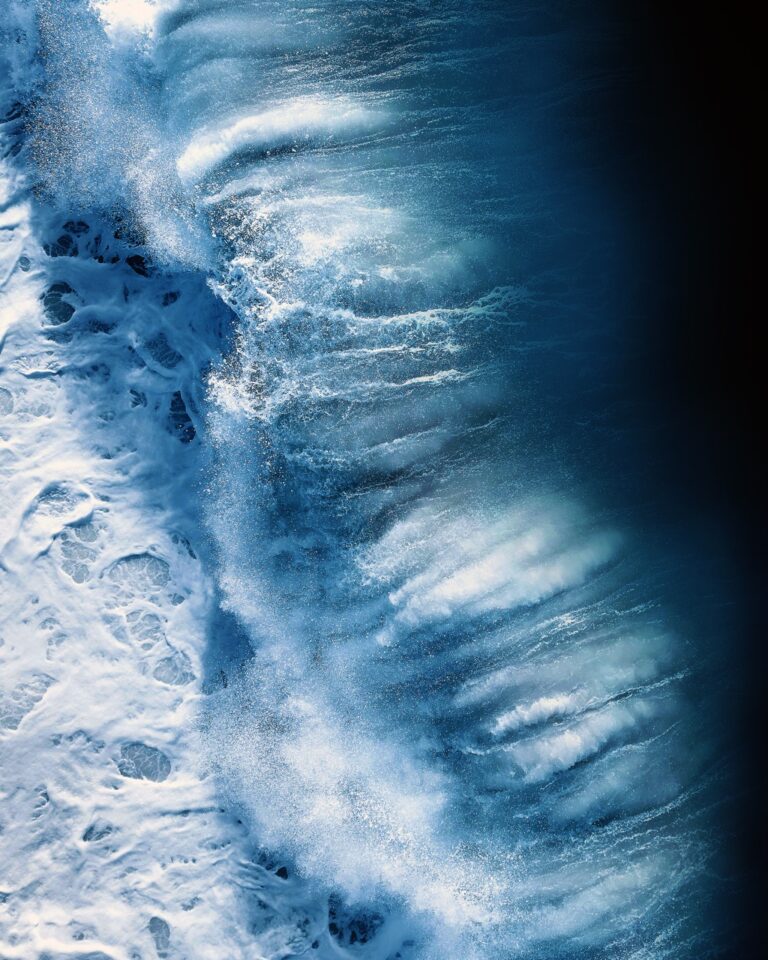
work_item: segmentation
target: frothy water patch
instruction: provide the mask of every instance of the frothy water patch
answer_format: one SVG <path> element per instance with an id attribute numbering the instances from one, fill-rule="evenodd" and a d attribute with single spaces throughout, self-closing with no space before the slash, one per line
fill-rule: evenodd
<path id="1" fill-rule="evenodd" d="M 295 152 L 302 146 L 326 142 L 336 137 L 377 127 L 376 114 L 351 102 L 339 99 L 325 101 L 311 98 L 300 98 L 252 116 L 239 117 L 214 129 L 199 133 L 183 152 L 176 162 L 177 169 L 184 183 L 194 183 L 235 154 L 248 150 L 267 158 L 273 154 L 286 151 Z"/>

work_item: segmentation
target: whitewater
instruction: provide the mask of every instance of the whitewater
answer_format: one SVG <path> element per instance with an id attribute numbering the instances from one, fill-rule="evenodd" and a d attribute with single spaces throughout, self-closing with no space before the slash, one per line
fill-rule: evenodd
<path id="1" fill-rule="evenodd" d="M 291 957 L 450 960 L 702 958 L 721 955 L 720 855 L 713 825 L 724 778 L 717 692 L 719 623 L 686 618 L 692 546 L 653 536 L 659 504 L 644 486 L 642 431 L 621 406 L 620 291 L 629 268 L 618 252 L 611 186 L 602 175 L 585 116 L 607 82 L 589 68 L 605 40 L 585 5 L 403 0 L 391 4 L 340 0 L 3 0 L 0 148 L 0 611 L 2 813 L 0 817 L 0 958 L 32 960 L 280 960 Z"/>

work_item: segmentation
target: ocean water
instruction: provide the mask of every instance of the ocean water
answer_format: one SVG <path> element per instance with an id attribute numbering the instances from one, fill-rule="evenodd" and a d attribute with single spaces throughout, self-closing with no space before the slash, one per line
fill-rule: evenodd
<path id="1" fill-rule="evenodd" d="M 360 958 L 424 960 L 707 957 L 724 949 L 718 808 L 729 776 L 718 716 L 728 593 L 705 531 L 669 536 L 670 495 L 655 488 L 648 420 L 632 378 L 638 326 L 631 296 L 634 240 L 615 166 L 614 101 L 626 80 L 621 21 L 592 3 L 527 3 L 514 0 L 160 0 L 154 3 L 8 0 L 4 37 L 3 352 L 0 356 L 3 470 L 9 484 L 0 563 L 10 607 L 3 624 L 11 689 L 3 705 L 10 859 L 3 957 Z"/>

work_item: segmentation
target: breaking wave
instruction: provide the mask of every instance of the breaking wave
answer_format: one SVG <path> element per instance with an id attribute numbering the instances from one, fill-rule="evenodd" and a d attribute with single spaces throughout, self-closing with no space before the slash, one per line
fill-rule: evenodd
<path id="1" fill-rule="evenodd" d="M 567 119 L 588 101 L 591 81 L 578 59 L 587 14 L 502 0 L 375 3 L 340 0 L 191 0 L 132 4 L 16 1 L 16 21 L 46 55 L 28 83 L 33 108 L 29 130 L 43 190 L 126 223 L 160 266 L 200 270 L 235 317 L 235 336 L 207 377 L 206 441 L 211 451 L 203 508 L 213 543 L 222 608 L 247 638 L 247 650 L 209 686 L 202 722 L 223 795 L 237 808 L 259 843 L 288 857 L 309 891 L 337 898 L 334 944 L 378 956 L 463 957 L 675 957 L 699 955 L 705 867 L 709 750 L 690 705 L 695 659 L 670 610 L 668 558 L 654 555 L 613 415 L 618 292 L 624 268 L 589 137 Z"/>

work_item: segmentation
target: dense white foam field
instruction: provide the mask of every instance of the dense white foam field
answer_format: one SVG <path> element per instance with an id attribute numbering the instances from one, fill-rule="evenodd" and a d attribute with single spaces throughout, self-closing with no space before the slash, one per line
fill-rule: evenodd
<path id="1" fill-rule="evenodd" d="M 372 958 L 679 957 L 690 932 L 690 890 L 706 854 L 696 800 L 699 755 L 688 747 L 682 686 L 689 664 L 667 626 L 639 543 L 570 472 L 556 431 L 531 400 L 524 360 L 547 334 L 558 347 L 571 332 L 535 323 L 556 306 L 545 268 L 512 269 L 511 227 L 535 214 L 539 196 L 504 194 L 503 112 L 492 70 L 514 17 L 501 3 L 376 6 L 342 1 L 103 3 L 95 4 L 13 3 L 21 45 L 10 56 L 17 95 L 30 98 L 29 147 L 6 167 L 8 237 L 2 260 L 8 331 L 1 356 L 4 466 L 11 483 L 0 558 L 22 637 L 4 650 L 12 678 L 7 738 L 14 870 L 8 956 L 209 957 L 363 956 Z M 204 654 L 227 647 L 219 605 L 247 636 L 248 648 L 201 694 Z M 254 842 L 275 852 L 259 866 L 231 820 L 234 810 Z M 33 204 L 21 169 L 31 163 L 49 198 Z M 118 214 L 140 247 L 112 238 L 109 216 Z M 234 339 L 224 337 L 225 302 L 237 318 Z M 86 228 L 60 226 L 63 202 Z M 39 71 L 31 65 L 36 43 L 46 54 Z"/>
<path id="2" fill-rule="evenodd" d="M 240 889 L 248 880 L 248 851 L 235 827 L 221 816 L 216 791 L 203 766 L 195 721 L 212 588 L 192 543 L 200 539 L 183 491 L 197 483 L 200 451 L 179 441 L 169 420 L 169 402 L 180 386 L 194 381 L 188 372 L 209 357 L 217 311 L 197 277 L 142 278 L 123 262 L 127 249 L 112 239 L 98 219 L 75 223 L 78 256 L 53 255 L 63 230 L 61 214 L 39 207 L 30 197 L 28 177 L 3 160 L 0 188 L 2 307 L 0 369 L 0 562 L 2 691 L 0 695 L 0 752 L 2 771 L 0 950 L 7 958 L 136 958 L 154 955 L 220 958 L 223 943 L 231 956 L 260 956 L 248 932 Z M 0 127 L 4 154 L 19 140 L 19 119 Z M 195 304 L 195 325 L 177 328 L 171 314 Z M 110 254 L 102 264 L 88 256 L 94 249 Z M 178 296 L 178 306 L 161 306 L 171 290 Z M 4 96 L 3 113 L 12 115 L 11 100 Z"/>

